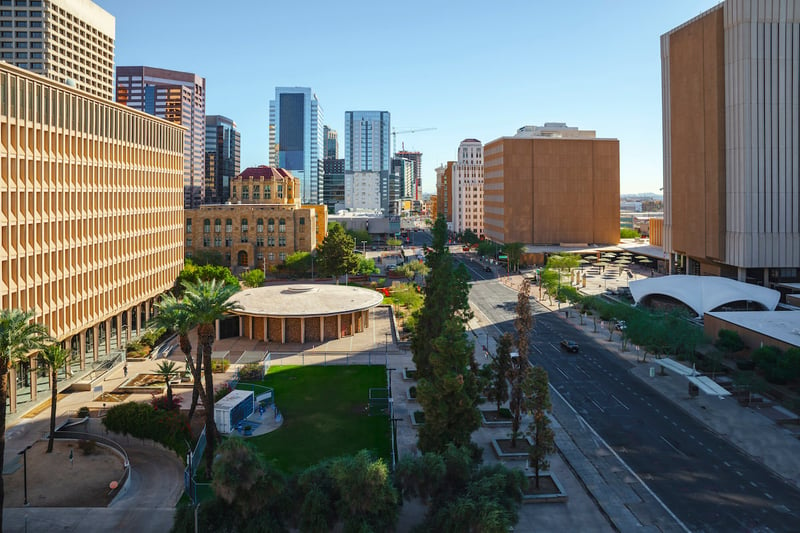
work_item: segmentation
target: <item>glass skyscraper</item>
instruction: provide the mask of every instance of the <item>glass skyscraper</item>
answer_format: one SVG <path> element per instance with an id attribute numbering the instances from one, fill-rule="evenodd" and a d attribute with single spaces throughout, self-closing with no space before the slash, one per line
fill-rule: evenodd
<path id="1" fill-rule="evenodd" d="M 374 173 L 380 184 L 380 203 L 385 212 L 388 212 L 390 201 L 389 175 L 391 170 L 390 115 L 389 111 L 345 111 L 345 175 L 352 175 L 357 172 L 364 173 Z"/>
<path id="2" fill-rule="evenodd" d="M 230 197 L 230 182 L 240 173 L 240 134 L 234 121 L 223 116 L 214 115 L 206 117 L 206 145 L 205 158 L 206 181 L 205 204 L 219 204 L 227 202 Z"/>
<path id="3" fill-rule="evenodd" d="M 296 177 L 300 179 L 302 204 L 320 205 L 323 199 L 323 160 L 324 156 L 323 141 L 323 112 L 316 95 L 308 87 L 275 87 L 275 99 L 270 101 L 269 148 L 269 160 L 271 165 L 289 170 Z"/>

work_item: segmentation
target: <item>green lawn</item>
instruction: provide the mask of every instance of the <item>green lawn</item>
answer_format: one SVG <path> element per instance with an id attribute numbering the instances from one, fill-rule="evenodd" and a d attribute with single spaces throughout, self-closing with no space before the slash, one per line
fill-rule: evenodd
<path id="1" fill-rule="evenodd" d="M 378 456 L 390 461 L 389 421 L 387 415 L 367 416 L 369 387 L 386 387 L 386 370 L 380 366 L 272 366 L 264 382 L 256 382 L 274 388 L 276 403 L 284 418 L 282 427 L 272 433 L 248 439 L 262 452 L 264 457 L 286 472 L 295 472 L 326 458 L 353 454 L 362 449 L 370 449 Z"/>

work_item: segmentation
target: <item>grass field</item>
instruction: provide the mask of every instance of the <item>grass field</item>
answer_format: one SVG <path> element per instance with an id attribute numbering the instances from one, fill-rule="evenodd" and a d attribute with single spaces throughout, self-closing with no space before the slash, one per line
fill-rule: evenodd
<path id="1" fill-rule="evenodd" d="M 276 403 L 284 418 L 282 427 L 271 433 L 249 439 L 262 453 L 265 458 L 287 473 L 297 471 L 330 457 L 353 454 L 362 449 L 369 449 L 379 457 L 390 460 L 390 435 L 388 415 L 367 416 L 369 387 L 386 387 L 386 370 L 381 366 L 272 366 L 264 381 L 259 383 L 274 388 Z"/>

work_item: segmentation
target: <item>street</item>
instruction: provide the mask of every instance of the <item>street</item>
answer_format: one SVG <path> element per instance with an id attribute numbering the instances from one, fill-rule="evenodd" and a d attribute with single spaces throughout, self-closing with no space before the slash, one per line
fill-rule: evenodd
<path id="1" fill-rule="evenodd" d="M 798 522 L 797 506 L 800 501 L 800 491 L 784 482 L 767 469 L 712 432 L 630 373 L 631 364 L 610 351 L 601 343 L 586 335 L 540 304 L 534 302 L 536 324 L 532 338 L 531 362 L 543 366 L 548 372 L 551 384 L 688 528 L 693 531 L 785 531 L 795 529 Z M 466 261 L 475 281 L 470 294 L 470 302 L 494 327 L 490 334 L 496 337 L 502 332 L 513 332 L 514 309 L 517 293 L 494 280 L 487 280 L 479 265 Z M 573 340 L 581 346 L 578 354 L 572 354 L 562 350 L 559 344 L 562 339 Z"/>

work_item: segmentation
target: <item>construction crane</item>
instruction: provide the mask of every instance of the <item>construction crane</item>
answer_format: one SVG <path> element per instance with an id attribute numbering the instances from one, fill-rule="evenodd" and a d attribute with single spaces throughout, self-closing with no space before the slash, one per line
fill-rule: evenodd
<path id="1" fill-rule="evenodd" d="M 396 138 L 397 134 L 405 134 L 436 130 L 438 128 L 432 127 L 428 128 L 420 128 L 404 130 L 400 131 L 394 130 L 392 132 L 392 137 L 394 149 L 393 153 L 397 153 Z"/>

